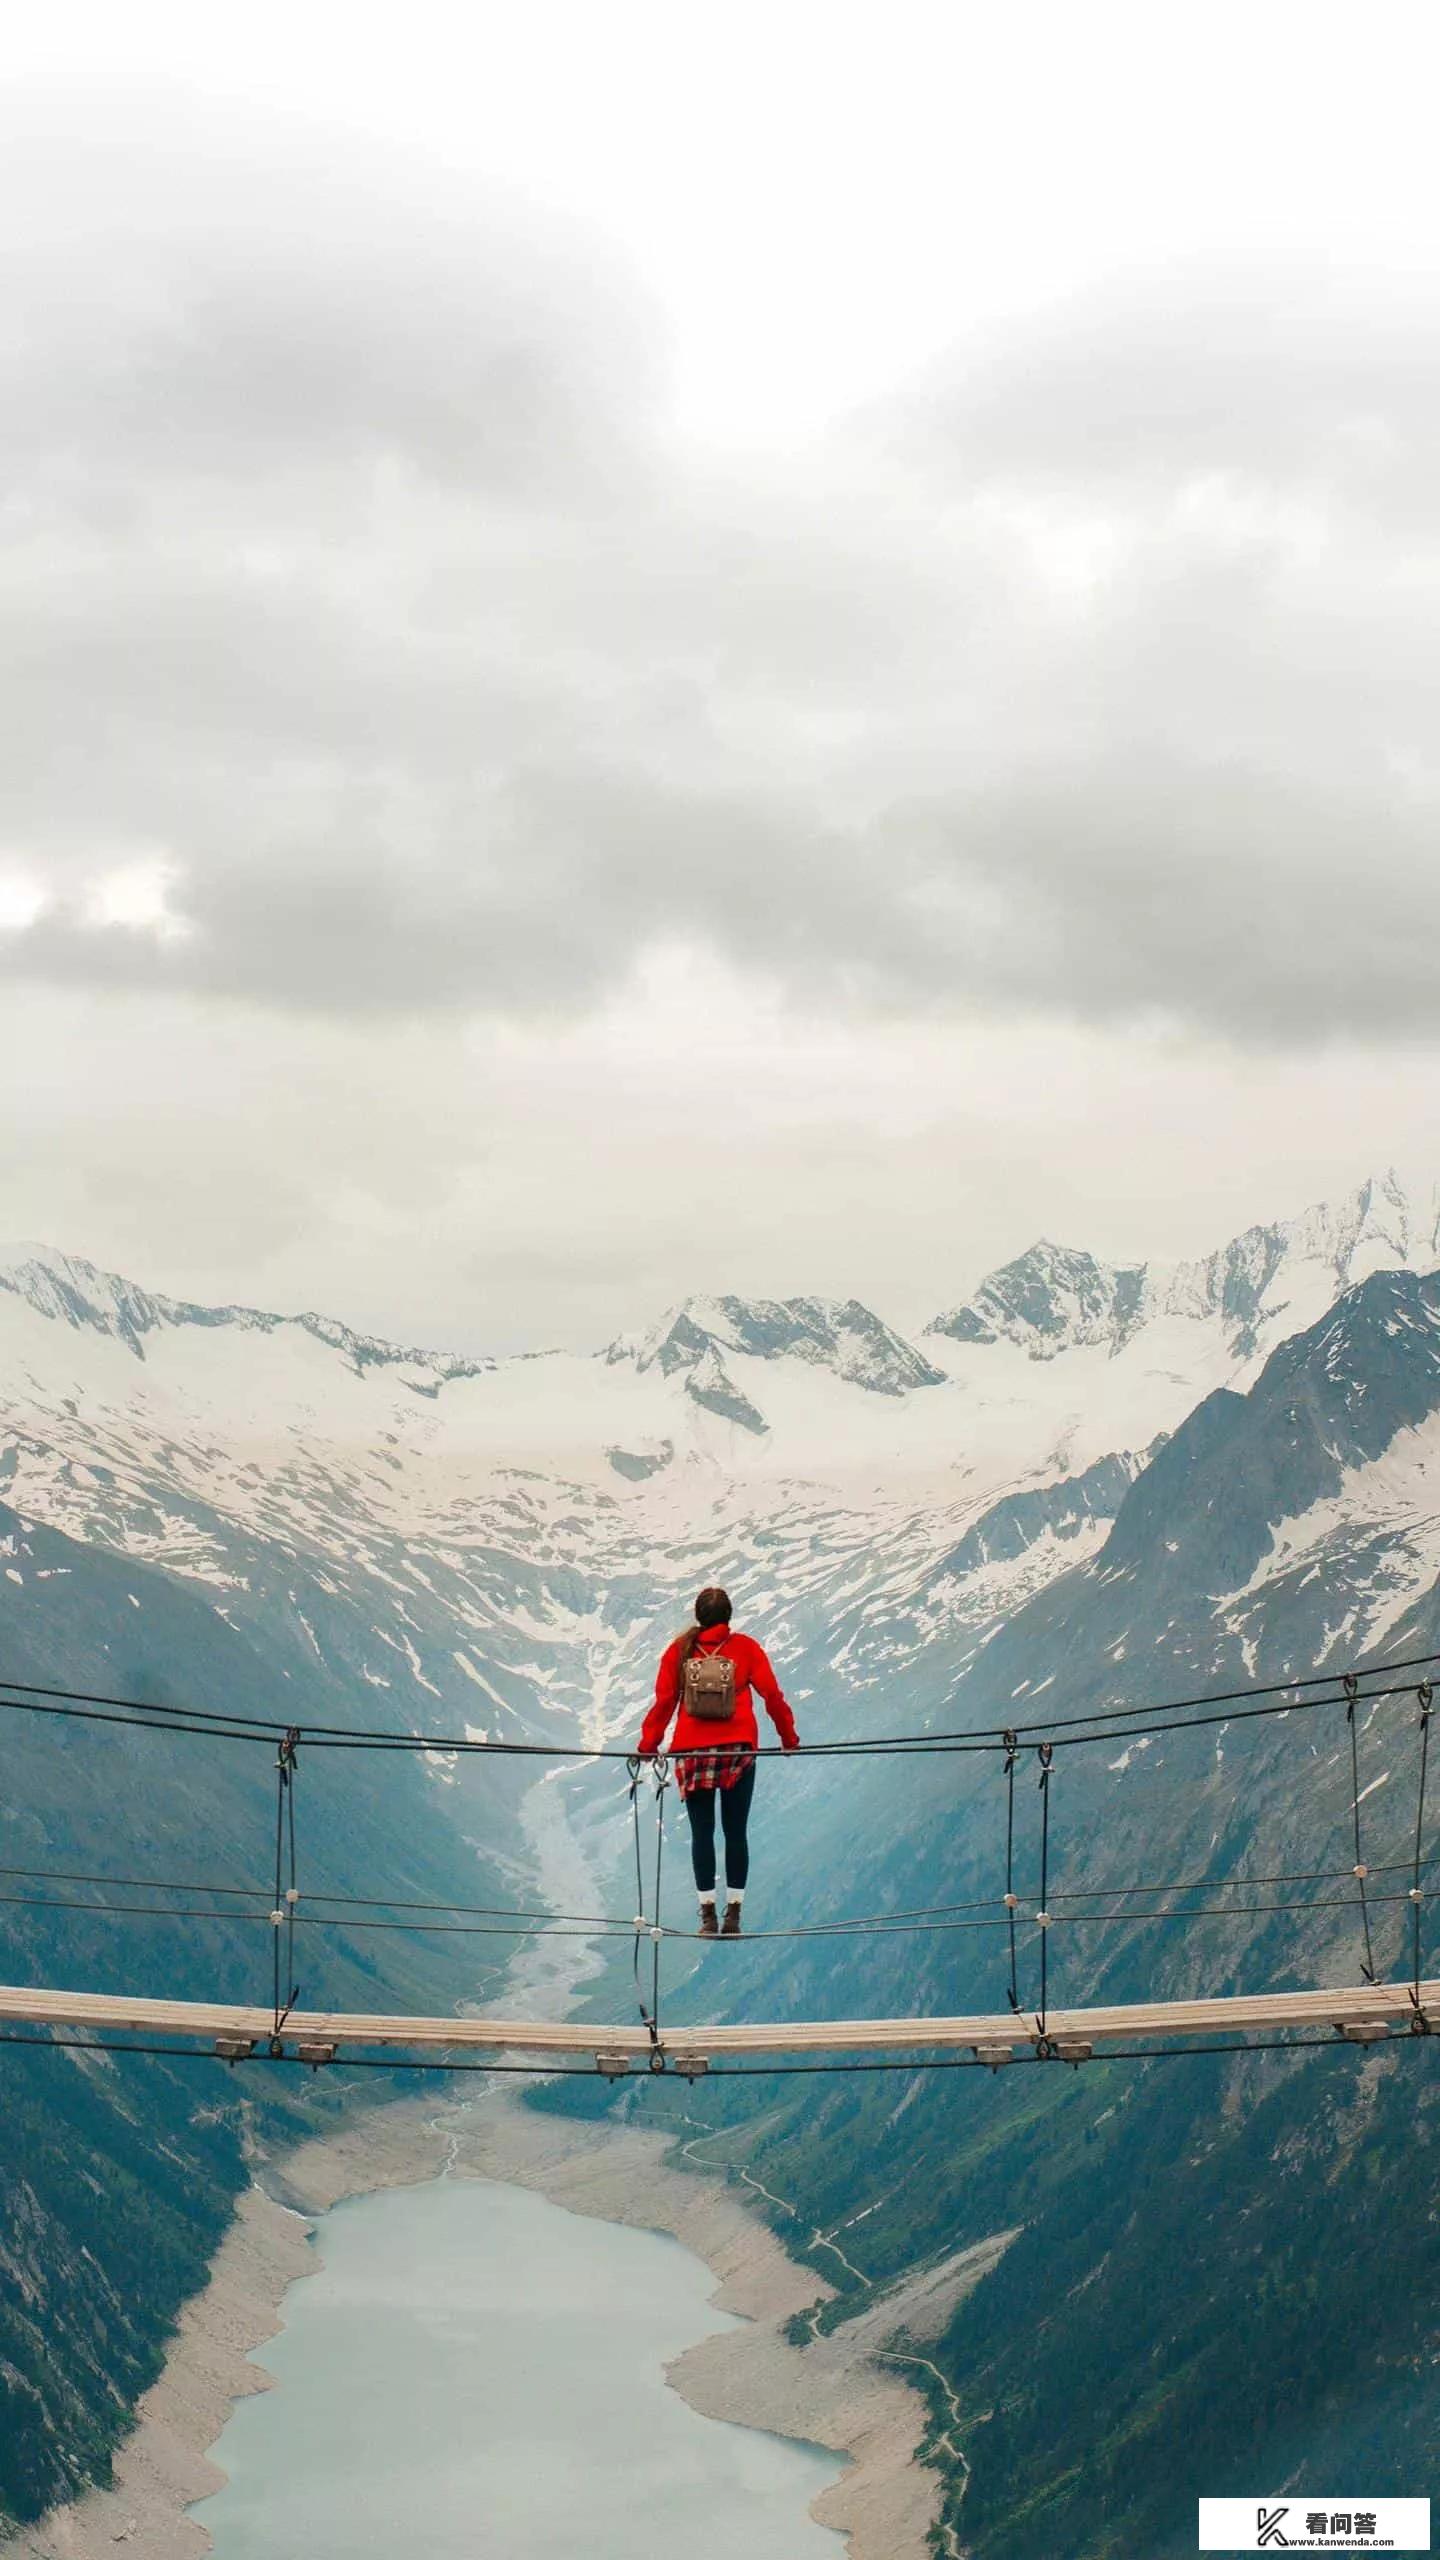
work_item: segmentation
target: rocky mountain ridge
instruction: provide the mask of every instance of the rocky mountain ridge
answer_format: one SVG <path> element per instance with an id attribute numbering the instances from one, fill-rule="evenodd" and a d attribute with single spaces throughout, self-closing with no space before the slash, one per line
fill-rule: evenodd
<path id="1" fill-rule="evenodd" d="M 495 1363 L 431 1350 L 411 1349 L 355 1332 L 339 1320 L 312 1311 L 289 1316 L 236 1305 L 206 1306 L 147 1291 L 120 1275 L 100 1269 L 88 1260 L 39 1244 L 18 1244 L 9 1248 L 0 1264 L 0 1288 L 41 1314 L 115 1338 L 143 1362 L 147 1339 L 165 1331 L 197 1326 L 266 1336 L 291 1326 L 337 1352 L 357 1374 L 371 1367 L 419 1371 L 432 1381 L 483 1375 Z"/>
<path id="2" fill-rule="evenodd" d="M 0 1259 L 0 1430 L 57 1432 L 62 1411 L 94 1430 L 112 1412 L 138 1417 L 173 1449 L 194 1434 L 211 1447 L 282 1443 L 309 1454 L 323 1473 L 392 1477 L 390 1511 L 433 1512 L 435 1479 L 493 1483 L 506 1468 L 647 1501 L 703 1518 L 729 1481 L 844 1483 L 848 1498 L 881 1499 L 904 1488 L 946 1504 L 1064 1479 L 1107 1456 L 1141 1451 L 1217 1384 L 1245 1385 L 1276 1341 L 1316 1320 L 1343 1290 L 1374 1268 L 1433 1269 L 1440 1258 L 1435 1211 L 1387 1176 L 1291 1221 L 1250 1229 L 1199 1263 L 1113 1266 L 1072 1248 L 1037 1243 L 912 1342 L 858 1299 L 695 1296 L 593 1355 L 539 1352 L 497 1361 L 405 1348 L 355 1333 L 335 1319 L 196 1306 L 157 1296 L 77 1258 L 31 1247 Z M 119 1371 L 105 1363 L 107 1345 L 128 1355 Z"/>
<path id="3" fill-rule="evenodd" d="M 1219 1322 L 1235 1360 L 1245 1361 L 1278 1338 L 1277 1327 L 1292 1331 L 1311 1320 L 1322 1304 L 1380 1268 L 1434 1269 L 1440 1261 L 1440 1188 L 1427 1199 L 1412 1198 L 1393 1171 L 1366 1181 L 1340 1202 L 1316 1204 L 1295 1219 L 1251 1227 L 1204 1259 L 1174 1264 L 1108 1265 L 1087 1252 L 1041 1240 L 1018 1258 L 988 1275 L 972 1298 L 934 1320 L 926 1333 L 966 1344 L 1015 1343 L 1035 1359 L 1052 1359 L 1073 1348 L 1099 1346 L 1117 1354 L 1145 1328 L 1172 1317 L 1191 1323 Z"/>

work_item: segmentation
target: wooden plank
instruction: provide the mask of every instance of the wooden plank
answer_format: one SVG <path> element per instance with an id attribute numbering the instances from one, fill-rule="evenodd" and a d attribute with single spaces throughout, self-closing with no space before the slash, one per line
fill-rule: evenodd
<path id="1" fill-rule="evenodd" d="M 1378 2022 L 1403 2026 L 1414 2013 L 1408 1982 L 1327 1990 L 1287 1991 L 1215 1999 L 1048 2011 L 1047 2032 L 1100 2045 L 1160 2036 L 1173 2039 Z M 297 2011 L 285 2022 L 285 2038 L 358 2049 L 381 2048 L 414 2053 L 620 2054 L 643 2058 L 651 2052 L 649 2034 L 640 2026 L 454 2017 L 417 2017 Z M 700 2025 L 688 2021 L 661 2032 L 667 2056 L 777 2053 L 928 2052 L 1033 2041 L 1038 2022 L 1031 2014 Z M 268 2041 L 273 2023 L 270 2009 L 40 1988 L 0 1987 L 0 2023 L 212 2040 L 218 2035 Z M 1421 2007 L 1440 2019 L 1440 1979 L 1420 1984 Z"/>

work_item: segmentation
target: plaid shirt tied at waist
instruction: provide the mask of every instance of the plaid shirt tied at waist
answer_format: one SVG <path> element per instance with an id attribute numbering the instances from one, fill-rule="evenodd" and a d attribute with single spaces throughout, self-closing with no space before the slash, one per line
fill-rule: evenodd
<path id="1" fill-rule="evenodd" d="M 745 1772 L 756 1764 L 757 1750 L 752 1744 L 727 1744 L 699 1750 L 689 1749 L 673 1754 L 672 1765 L 681 1797 L 694 1792 L 732 1787 Z"/>

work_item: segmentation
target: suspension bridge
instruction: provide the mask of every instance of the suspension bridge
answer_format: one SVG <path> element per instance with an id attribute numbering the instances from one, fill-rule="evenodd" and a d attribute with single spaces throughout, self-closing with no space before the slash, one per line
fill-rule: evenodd
<path id="1" fill-rule="evenodd" d="M 1009 1933 L 1009 2010 L 959 2015 L 666 2024 L 661 2017 L 661 1948 L 681 1934 L 659 1920 L 666 1758 L 375 1730 L 270 1724 L 217 1710 L 156 1704 L 0 1680 L 0 1708 L 259 1745 L 275 1753 L 274 1875 L 266 1888 L 24 1869 L 0 1870 L 14 1881 L 207 1896 L 207 1908 L 3 1894 L 10 1906 L 111 1916 L 263 1923 L 274 1941 L 267 2003 L 210 2002 L 26 1985 L 0 1986 L 0 2043 L 45 2043 L 197 2058 L 325 2066 L 626 2075 L 969 2068 L 1284 2049 L 1300 2044 L 1364 2047 L 1440 2033 L 1440 1979 L 1423 1971 L 1423 1908 L 1433 1896 L 1425 1825 L 1435 1655 L 1139 1708 L 1057 1717 L 1004 1728 L 875 1737 L 812 1746 L 805 1756 L 997 1753 L 1006 1791 L 1004 1890 L 986 1901 L 883 1913 L 759 1934 L 808 1939 L 920 1929 L 993 1928 Z M 636 1916 L 519 1911 L 302 1893 L 296 1849 L 296 1779 L 302 1750 L 384 1749 L 624 1764 L 635 1823 Z M 1051 1890 L 1049 1789 L 1057 1750 L 1255 1717 L 1315 1712 L 1343 1708 L 1348 1736 L 1354 1857 L 1349 1867 Z M 638 2022 L 365 2013 L 301 2008 L 296 1983 L 296 1931 L 305 1928 L 393 1928 L 507 1935 L 546 1929 L 633 1939 Z M 1055 1923 L 1118 1925 L 1330 1910 L 1353 1906 L 1364 1950 L 1359 1979 L 1323 1989 L 1280 1987 L 1218 1997 L 1056 2007 L 1049 1998 L 1048 1936 Z M 1409 1698 L 1415 1707 L 1415 1820 L 1411 1855 L 1373 1867 L 1365 1854 L 1358 1745 L 1360 1707 Z M 1016 1890 L 1016 1771 L 1033 1756 L 1040 1794 L 1039 1893 L 1029 1908 Z M 1375 1979 L 1372 1908 L 1383 1903 L 1407 1906 L 1412 1963 L 1405 1979 Z M 1173 1896 L 1338 1884 L 1341 1895 L 1174 1906 Z M 657 1807 L 653 1900 L 647 1895 L 641 1852 L 641 1796 L 648 1775 Z M 1018 1941 L 1034 1926 L 1039 1979 L 1021 1999 Z M 1393 1891 L 1383 1881 L 1403 1872 L 1411 1881 Z"/>

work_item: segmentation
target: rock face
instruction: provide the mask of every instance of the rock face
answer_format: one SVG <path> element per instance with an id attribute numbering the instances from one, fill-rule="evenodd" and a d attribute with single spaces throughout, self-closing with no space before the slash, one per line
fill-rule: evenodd
<path id="1" fill-rule="evenodd" d="M 654 1367 L 667 1377 L 679 1374 L 693 1382 L 702 1370 L 711 1381 L 722 1372 L 725 1354 L 767 1361 L 793 1358 L 874 1393 L 898 1397 L 918 1387 L 944 1384 L 943 1374 L 861 1302 L 802 1297 L 782 1301 L 698 1296 L 669 1311 L 647 1334 L 621 1338 L 605 1354 L 610 1363 L 630 1362 L 641 1376 Z"/>
<path id="2" fill-rule="evenodd" d="M 987 1276 L 973 1300 L 936 1318 L 928 1330 L 957 1341 L 992 1344 L 1002 1340 L 1017 1343 L 1037 1359 L 1052 1358 L 1064 1350 L 1099 1343 L 1118 1349 L 1136 1328 L 1148 1279 L 1145 1266 L 1113 1267 L 1098 1262 L 1092 1255 L 1041 1240 L 1024 1254 Z"/>

